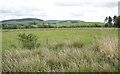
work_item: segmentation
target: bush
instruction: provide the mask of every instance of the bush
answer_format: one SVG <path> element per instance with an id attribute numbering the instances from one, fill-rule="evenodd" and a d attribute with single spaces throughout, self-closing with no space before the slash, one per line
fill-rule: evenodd
<path id="1" fill-rule="evenodd" d="M 97 24 L 95 24 L 95 27 L 101 27 L 101 25 Z"/>
<path id="2" fill-rule="evenodd" d="M 105 25 L 105 27 L 108 27 L 109 26 L 107 22 Z"/>
<path id="3" fill-rule="evenodd" d="M 2 28 L 5 29 L 17 29 L 17 25 L 15 24 L 2 24 Z"/>
<path id="4" fill-rule="evenodd" d="M 27 36 L 24 32 L 23 34 L 18 34 L 19 38 L 19 42 L 20 41 L 23 48 L 31 49 L 38 48 L 40 45 L 41 44 L 37 42 L 38 40 L 36 36 L 32 34 L 28 34 Z"/>

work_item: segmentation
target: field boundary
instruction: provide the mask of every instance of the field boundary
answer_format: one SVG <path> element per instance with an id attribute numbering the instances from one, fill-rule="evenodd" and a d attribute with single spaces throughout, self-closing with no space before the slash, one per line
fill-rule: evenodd
<path id="1" fill-rule="evenodd" d="M 34 29 L 4 29 L 1 31 L 13 31 L 17 30 L 16 31 L 21 30 L 25 31 L 28 30 L 58 30 L 56 29 L 61 30 L 89 30 L 87 29 L 94 30 L 92 29 L 97 30 L 107 29 L 105 30 L 109 29 L 107 30 L 112 29 L 118 29 L 119 31 L 120 28 L 38 28 Z"/>

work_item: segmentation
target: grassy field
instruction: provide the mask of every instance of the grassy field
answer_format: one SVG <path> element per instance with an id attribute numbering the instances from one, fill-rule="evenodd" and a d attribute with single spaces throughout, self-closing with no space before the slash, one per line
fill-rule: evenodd
<path id="1" fill-rule="evenodd" d="M 118 71 L 118 42 L 118 30 L 116 29 L 97 29 L 93 28 L 95 29 L 38 29 L 18 30 L 3 30 L 2 34 L 3 54 L 3 71 L 12 71 L 17 72 L 15 71 L 26 72 L 31 72 L 35 71 L 39 72 L 97 72 L 95 71 L 104 72 L 102 71 L 109 72 L 114 72 Z M 28 34 L 32 33 L 38 37 L 40 44 L 41 44 L 39 48 L 30 50 L 26 49 L 22 49 L 18 41 L 18 36 L 16 35 L 20 33 L 24 33 Z"/>
<path id="2" fill-rule="evenodd" d="M 18 41 L 16 40 L 18 40 L 18 36 L 16 36 L 20 33 L 24 33 L 28 34 L 33 33 L 35 36 L 36 34 L 39 40 L 42 45 L 46 44 L 46 41 L 50 43 L 54 41 L 66 40 L 77 39 L 83 41 L 86 45 L 91 43 L 91 42 L 94 38 L 99 39 L 102 37 L 107 36 L 113 36 L 117 35 L 117 30 L 103 29 L 86 29 L 88 30 L 84 29 L 40 29 L 34 30 L 36 29 L 33 29 L 29 30 L 6 30 L 4 31 L 3 29 L 2 36 L 3 34 L 2 38 L 3 42 L 2 43 L 3 45 L 3 49 L 8 49 L 10 48 L 11 50 L 11 45 L 16 45 L 14 46 L 19 47 Z"/>
<path id="3" fill-rule="evenodd" d="M 29 24 L 25 23 L 27 24 L 21 22 L 21 25 L 16 24 L 18 23 L 14 24 L 3 24 L 2 27 L 4 29 L 15 29 L 19 28 L 23 29 L 27 28 L 25 29 L 36 28 L 58 28 L 56 27 L 61 28 L 75 28 L 88 27 L 105 27 L 105 23 L 101 22 L 82 22 L 72 23 L 68 22 L 60 23 L 47 23 L 49 24 L 45 23 L 43 23 L 39 24 L 41 23 L 33 24 L 27 23 Z"/>
<path id="4" fill-rule="evenodd" d="M 105 27 L 105 23 L 99 22 L 82 22 L 74 23 L 70 23 L 66 22 L 68 23 L 64 23 L 52 24 L 41 24 L 33 25 L 36 29 L 36 27 L 41 28 L 58 28 L 56 27 L 61 28 L 75 28 L 88 27 Z"/>
<path id="5" fill-rule="evenodd" d="M 98 22 L 82 22 L 78 23 L 70 23 L 58 24 L 58 27 L 65 26 L 69 26 L 67 27 L 71 26 L 75 26 L 73 27 L 78 26 L 91 26 L 91 27 L 96 25 L 100 26 L 104 26 L 104 23 Z M 56 26 L 56 24 L 53 24 L 51 25 Z"/>
<path id="6" fill-rule="evenodd" d="M 65 27 L 77 27 L 75 28 L 80 27 L 87 27 L 87 26 L 91 27 L 100 26 L 104 26 L 105 24 L 106 23 L 98 22 L 80 22 L 78 23 L 66 23 L 62 24 L 64 23 L 60 24 L 50 24 L 51 26 L 58 27 L 56 26 L 60 27 L 64 26 Z"/>

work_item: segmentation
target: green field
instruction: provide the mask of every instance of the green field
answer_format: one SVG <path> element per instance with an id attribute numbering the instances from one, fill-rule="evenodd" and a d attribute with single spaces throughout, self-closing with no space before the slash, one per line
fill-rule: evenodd
<path id="1" fill-rule="evenodd" d="M 75 28 L 88 27 L 105 27 L 105 23 L 101 22 L 82 22 L 72 23 L 68 22 L 65 22 L 61 23 L 43 23 L 39 24 L 41 23 L 33 24 L 27 23 L 29 24 L 25 23 L 27 24 L 23 23 L 19 24 L 15 23 L 17 24 L 2 24 L 3 29 L 19 29 L 17 28 L 21 29 L 25 29 L 38 28 Z"/>
<path id="2" fill-rule="evenodd" d="M 96 25 L 100 26 L 104 26 L 105 23 L 99 22 L 81 22 L 79 23 L 70 23 L 58 24 L 58 27 L 65 26 L 69 26 L 67 27 L 72 26 L 90 26 L 91 27 Z M 54 24 L 52 25 L 56 26 L 56 24 Z"/>
<path id="3" fill-rule="evenodd" d="M 118 29 L 111 28 L 102 29 L 104 28 L 70 28 L 66 29 L 64 28 L 62 29 L 29 29 L 23 30 L 25 29 L 19 30 L 3 30 L 2 33 L 2 43 L 3 47 L 2 60 L 2 71 L 5 72 L 51 72 L 118 72 L 118 47 Z M 22 48 L 18 40 L 18 34 L 20 33 L 24 33 L 29 34 L 34 33 L 32 34 L 36 35 L 39 40 L 38 42 L 40 42 L 40 47 L 35 49 L 28 49 Z"/>
<path id="4" fill-rule="evenodd" d="M 18 36 L 16 36 L 20 33 L 24 33 L 28 34 L 32 33 L 37 36 L 39 40 L 42 45 L 42 46 L 46 44 L 46 41 L 50 43 L 54 41 L 67 40 L 76 39 L 80 40 L 86 44 L 86 45 L 91 43 L 91 42 L 94 38 L 99 39 L 102 37 L 107 36 L 113 36 L 117 35 L 117 31 L 118 31 L 117 29 L 113 30 L 115 29 L 36 29 L 38 30 L 32 29 L 28 29 L 30 30 L 3 30 L 2 35 L 3 35 L 2 38 L 3 49 L 11 49 L 11 45 L 16 45 L 14 46 L 19 47 Z"/>

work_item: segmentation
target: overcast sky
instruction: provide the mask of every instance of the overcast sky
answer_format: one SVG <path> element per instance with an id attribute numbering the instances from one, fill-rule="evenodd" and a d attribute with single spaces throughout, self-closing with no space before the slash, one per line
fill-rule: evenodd
<path id="1" fill-rule="evenodd" d="M 0 21 L 3 20 L 11 19 L 24 18 L 37 18 L 45 20 L 81 20 L 90 22 L 94 21 L 93 22 L 99 21 L 97 22 L 103 22 L 105 17 L 111 15 L 109 16 L 117 15 L 118 13 L 118 8 L 117 4 L 119 0 L 0 0 Z"/>

